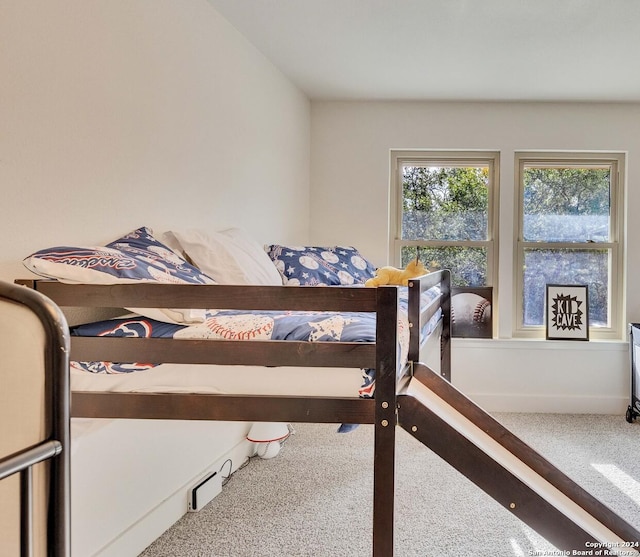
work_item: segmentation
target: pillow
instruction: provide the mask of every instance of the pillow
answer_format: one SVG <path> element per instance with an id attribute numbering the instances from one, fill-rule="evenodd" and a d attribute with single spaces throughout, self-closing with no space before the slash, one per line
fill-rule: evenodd
<path id="1" fill-rule="evenodd" d="M 59 280 L 64 283 L 109 284 L 145 282 L 173 283 L 178 284 L 214 284 L 214 281 L 153 237 L 150 229 L 142 227 L 102 247 L 83 247 L 61 246 L 43 249 L 25 258 L 23 262 L 27 268 L 38 275 Z M 204 310 L 178 309 L 130 308 L 131 310 L 157 320 L 182 323 L 204 322 Z"/>
<path id="2" fill-rule="evenodd" d="M 206 232 L 202 230 L 194 229 L 183 231 L 168 231 L 163 238 L 172 244 L 178 243 L 180 247 L 192 262 L 205 273 L 220 284 L 257 285 L 282 285 L 282 277 L 262 247 L 243 230 L 238 228 L 232 228 L 219 232 Z"/>
<path id="3" fill-rule="evenodd" d="M 267 252 L 281 275 L 285 285 L 298 285 L 321 286 L 362 284 L 368 279 L 375 275 L 375 267 L 369 262 L 353 247 L 336 246 L 332 247 L 313 247 L 272 245 L 267 247 Z"/>
<path id="4" fill-rule="evenodd" d="M 239 260 L 246 256 L 252 259 L 255 264 L 246 269 L 247 276 L 251 284 L 282 285 L 282 277 L 267 254 L 263 246 L 253 239 L 244 229 L 238 228 L 229 228 L 221 232 L 221 234 L 230 238 L 239 251 L 235 254 Z"/>

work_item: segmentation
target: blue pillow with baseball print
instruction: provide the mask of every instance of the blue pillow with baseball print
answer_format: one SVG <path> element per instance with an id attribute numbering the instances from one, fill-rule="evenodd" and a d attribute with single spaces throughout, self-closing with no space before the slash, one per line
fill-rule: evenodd
<path id="1" fill-rule="evenodd" d="M 41 250 L 24 259 L 25 266 L 37 274 L 69 283 L 102 284 L 131 283 L 142 281 L 183 284 L 213 284 L 214 281 L 152 236 L 150 229 L 142 227 L 102 247 L 57 246 Z"/>
<path id="2" fill-rule="evenodd" d="M 107 285 L 122 283 L 152 282 L 182 284 L 214 284 L 213 280 L 153 237 L 151 230 L 145 227 L 141 227 L 103 247 L 61 246 L 44 249 L 29 255 L 23 262 L 26 267 L 38 275 L 68 283 L 99 284 Z M 136 308 L 137 313 L 144 313 L 147 317 L 181 323 L 200 322 L 204 321 L 204 310 L 194 309 L 152 309 L 140 310 Z"/>
<path id="3" fill-rule="evenodd" d="M 283 284 L 293 286 L 344 286 L 362 284 L 368 279 L 375 275 L 375 267 L 361 255 L 355 247 L 341 246 L 326 247 L 314 246 L 293 246 L 271 245 L 266 247 L 268 254 L 283 278 Z"/>

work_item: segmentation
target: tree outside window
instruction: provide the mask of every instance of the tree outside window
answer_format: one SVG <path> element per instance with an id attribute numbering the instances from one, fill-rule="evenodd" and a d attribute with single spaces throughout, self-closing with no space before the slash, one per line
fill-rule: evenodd
<path id="1" fill-rule="evenodd" d="M 516 305 L 518 316 L 518 331 L 521 336 L 541 330 L 545 317 L 545 290 L 547 284 L 587 285 L 589 294 L 589 325 L 605 335 L 619 335 L 620 308 L 617 293 L 621 291 L 621 220 L 621 155 L 549 153 L 517 153 L 516 158 L 519 180 L 517 262 L 519 270 L 517 281 Z"/>
<path id="2" fill-rule="evenodd" d="M 429 269 L 451 269 L 453 286 L 475 287 L 492 285 L 494 276 L 493 223 L 493 204 L 497 182 L 495 171 L 497 153 L 430 153 L 398 153 L 396 158 L 398 209 L 397 231 L 393 243 L 400 257 L 400 265 L 404 266 L 417 255 Z"/>

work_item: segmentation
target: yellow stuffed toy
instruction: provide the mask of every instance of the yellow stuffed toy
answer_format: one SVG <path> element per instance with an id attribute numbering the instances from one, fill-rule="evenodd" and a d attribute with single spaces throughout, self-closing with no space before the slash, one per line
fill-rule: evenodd
<path id="1" fill-rule="evenodd" d="M 423 263 L 416 258 L 408 263 L 404 269 L 398 269 L 394 267 L 388 266 L 381 267 L 376 270 L 376 276 L 367 280 L 364 285 L 367 287 L 374 287 L 382 285 L 396 285 L 407 286 L 410 279 L 426 274 L 428 272 Z"/>

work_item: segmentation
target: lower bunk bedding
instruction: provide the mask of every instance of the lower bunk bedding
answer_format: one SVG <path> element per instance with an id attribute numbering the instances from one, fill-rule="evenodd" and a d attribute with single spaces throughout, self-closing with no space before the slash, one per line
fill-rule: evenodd
<path id="1" fill-rule="evenodd" d="M 352 424 L 375 423 L 373 555 L 393 555 L 394 452 L 397 394 L 411 374 L 412 361 L 426 361 L 448 379 L 450 373 L 449 272 L 440 271 L 410 281 L 408 287 L 316 287 L 153 284 L 81 285 L 39 279 L 31 285 L 62 306 L 172 308 L 214 307 L 201 324 L 171 325 L 140 316 L 98 322 L 73 328 L 71 340 L 71 413 L 73 417 L 104 418 L 297 422 Z"/>
<path id="2" fill-rule="evenodd" d="M 75 361 L 71 362 L 72 389 L 80 390 L 138 391 L 267 394 L 285 394 L 309 396 L 329 395 L 350 397 L 356 395 L 370 399 L 375 389 L 375 368 L 325 368 L 319 373 L 308 367 L 272 367 L 266 382 L 264 368 L 252 366 L 188 365 L 145 362 Z M 376 343 L 376 312 L 265 311 L 253 312 L 234 310 L 207 310 L 204 322 L 189 325 L 168 323 L 135 315 L 84 324 L 71 328 L 71 336 L 78 337 L 157 338 L 241 341 L 282 341 Z M 397 366 L 399 375 L 407 361 L 409 345 L 408 295 L 407 288 L 400 288 L 399 293 L 399 305 L 397 322 L 398 340 Z M 442 310 L 438 307 L 422 327 L 421 337 L 426 338 L 437 328 L 442 316 Z M 420 304 L 425 307 L 439 300 L 440 288 L 437 284 L 421 294 Z"/>

